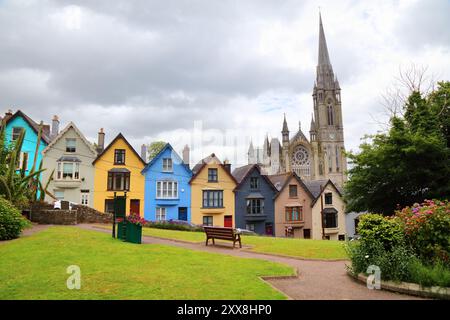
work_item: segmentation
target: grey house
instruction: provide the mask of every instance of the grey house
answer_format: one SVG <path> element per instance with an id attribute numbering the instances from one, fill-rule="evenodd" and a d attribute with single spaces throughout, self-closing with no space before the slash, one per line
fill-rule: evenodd
<path id="1" fill-rule="evenodd" d="M 274 235 L 274 197 L 277 192 L 277 190 L 266 175 L 262 175 L 260 167 L 256 164 L 253 164 L 234 169 L 233 174 L 238 183 L 235 189 L 235 224 L 236 228 L 248 229 L 262 235 Z"/>

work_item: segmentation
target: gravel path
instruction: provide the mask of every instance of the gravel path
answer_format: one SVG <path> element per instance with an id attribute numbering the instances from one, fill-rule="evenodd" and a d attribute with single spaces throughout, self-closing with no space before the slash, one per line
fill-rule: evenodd
<path id="1" fill-rule="evenodd" d="M 143 236 L 143 243 L 148 244 L 157 244 L 170 245 L 189 249 L 229 255 L 238 257 L 259 259 L 272 261 L 289 265 L 297 269 L 299 277 L 295 278 L 285 279 L 275 279 L 267 280 L 273 286 L 284 293 L 291 298 L 297 300 L 305 300 L 309 299 L 320 300 L 370 300 L 387 299 L 392 300 L 421 299 L 417 297 L 380 290 L 370 290 L 364 285 L 351 279 L 346 273 L 346 261 L 333 261 L 303 260 L 292 258 L 288 258 L 244 251 L 246 249 L 234 249 L 227 243 L 222 243 L 216 242 L 216 246 L 208 246 L 198 243 L 190 243 L 157 238 L 147 236 Z M 110 233 L 111 230 L 101 229 L 92 225 L 82 224 L 77 227 L 101 232 Z"/>

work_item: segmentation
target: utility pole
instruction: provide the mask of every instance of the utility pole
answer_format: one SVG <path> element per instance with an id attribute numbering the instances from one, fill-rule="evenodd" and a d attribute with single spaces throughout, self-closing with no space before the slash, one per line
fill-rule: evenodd
<path id="1" fill-rule="evenodd" d="M 322 236 L 322 240 L 325 240 L 325 235 L 324 216 L 323 199 L 323 188 L 324 187 L 320 186 L 320 194 L 321 210 L 321 214 Z"/>

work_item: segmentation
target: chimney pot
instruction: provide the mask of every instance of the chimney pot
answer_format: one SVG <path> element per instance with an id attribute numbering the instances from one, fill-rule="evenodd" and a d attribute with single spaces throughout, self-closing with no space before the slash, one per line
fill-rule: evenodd
<path id="1" fill-rule="evenodd" d="M 60 125 L 59 119 L 57 115 L 54 115 L 52 119 L 51 131 L 50 135 L 51 139 L 54 139 L 59 133 L 59 123 Z"/>
<path id="2" fill-rule="evenodd" d="M 184 164 L 189 166 L 190 162 L 190 149 L 188 145 L 186 144 L 182 152 L 183 162 Z"/>
<path id="3" fill-rule="evenodd" d="M 99 153 L 103 152 L 104 148 L 105 134 L 103 128 L 101 128 L 98 134 L 97 152 Z"/>
<path id="4" fill-rule="evenodd" d="M 142 144 L 141 149 L 141 158 L 145 161 L 143 162 L 147 162 L 147 146 L 144 144 Z"/>

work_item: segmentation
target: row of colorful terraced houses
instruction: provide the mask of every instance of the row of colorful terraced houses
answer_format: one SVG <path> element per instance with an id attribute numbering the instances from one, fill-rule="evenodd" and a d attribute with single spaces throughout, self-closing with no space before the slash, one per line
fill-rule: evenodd
<path id="1" fill-rule="evenodd" d="M 1 122 L 6 128 L 6 141 L 12 143 L 25 129 L 25 139 L 21 152 L 19 168 L 29 168 L 34 160 L 36 145 L 39 144 L 37 164 L 46 169 L 41 178 L 43 182 L 50 181 L 45 201 L 64 200 L 92 207 L 101 212 L 114 212 L 114 193 L 127 192 L 126 212 L 138 214 L 151 221 L 184 220 L 195 224 L 242 228 L 248 229 L 260 234 L 289 237 L 342 240 L 345 236 L 345 207 L 340 190 L 329 180 L 303 181 L 294 173 L 264 175 L 258 165 L 252 164 L 237 168 L 232 171 L 229 163 L 223 163 L 214 153 L 189 168 L 189 147 L 185 147 L 181 158 L 169 143 L 150 161 L 146 162 L 147 147 L 143 146 L 139 155 L 122 134 L 118 135 L 105 147 L 105 132 L 100 128 L 97 144 L 90 143 L 72 121 L 60 132 L 58 116 L 54 116 L 51 126 L 37 123 L 20 110 L 14 113 L 8 111 Z M 40 125 L 43 129 L 41 140 L 37 142 Z"/>

